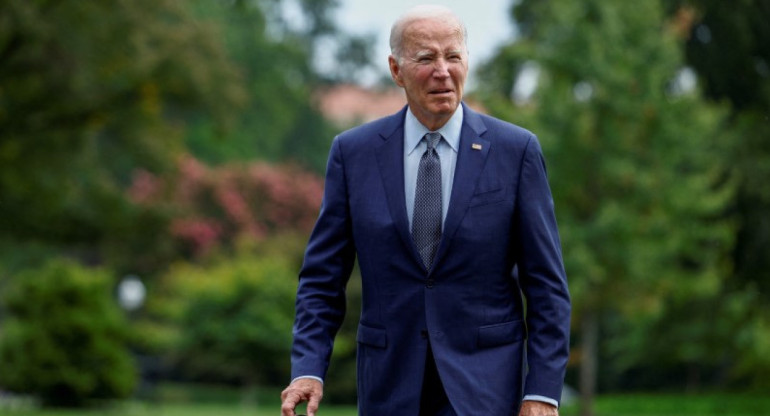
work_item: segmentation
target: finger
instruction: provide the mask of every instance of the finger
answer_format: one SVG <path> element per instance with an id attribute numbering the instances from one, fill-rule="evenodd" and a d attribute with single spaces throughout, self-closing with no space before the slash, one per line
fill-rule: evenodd
<path id="1" fill-rule="evenodd" d="M 295 406 L 288 403 L 284 403 L 281 407 L 281 415 L 284 416 L 295 416 L 294 410 Z"/>
<path id="2" fill-rule="evenodd" d="M 295 392 L 287 392 L 284 396 L 286 397 L 282 400 L 281 411 L 282 416 L 295 416 L 294 410 L 301 399 Z"/>
<path id="3" fill-rule="evenodd" d="M 321 398 L 320 395 L 316 394 L 312 394 L 308 402 L 307 409 L 308 416 L 314 416 L 316 415 L 316 411 L 318 410 Z"/>
<path id="4" fill-rule="evenodd" d="M 290 386 L 289 386 L 281 392 L 281 396 L 280 396 L 282 401 L 285 401 L 289 394 L 292 393 L 294 389 Z"/>

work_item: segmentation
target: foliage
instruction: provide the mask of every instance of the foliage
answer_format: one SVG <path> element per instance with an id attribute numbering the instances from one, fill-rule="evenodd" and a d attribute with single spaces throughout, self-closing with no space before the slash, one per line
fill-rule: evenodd
<path id="1" fill-rule="evenodd" d="M 288 38 L 280 38 L 271 34 L 268 19 L 264 11 L 270 0 L 229 2 L 195 1 L 188 6 L 198 15 L 219 25 L 218 38 L 222 40 L 233 63 L 237 66 L 245 81 L 241 91 L 246 99 L 243 108 L 233 114 L 234 128 L 226 132 L 216 128 L 216 120 L 209 117 L 190 117 L 191 129 L 186 138 L 187 147 L 199 159 L 216 164 L 234 160 L 257 159 L 275 161 L 289 159 L 311 166 L 318 167 L 317 150 L 326 146 L 331 134 L 320 115 L 311 105 L 309 98 L 311 91 L 317 81 L 310 64 L 307 46 Z"/>
<path id="2" fill-rule="evenodd" d="M 169 175 L 155 175 L 147 171 L 137 171 L 128 193 L 130 200 L 148 210 L 162 212 L 172 219 L 168 228 L 154 237 L 173 241 L 188 262 L 178 262 L 150 283 L 147 308 L 135 326 L 144 336 L 135 338 L 136 347 L 148 354 L 170 358 L 176 363 L 170 367 L 174 377 L 212 382 L 284 384 L 288 364 L 288 348 L 290 344 L 296 274 L 300 267 L 305 243 L 320 206 L 322 183 L 317 176 L 293 165 L 271 165 L 263 162 L 226 164 L 210 168 L 189 155 L 179 159 L 177 171 Z M 219 362 L 231 360 L 228 366 Z"/>
<path id="3" fill-rule="evenodd" d="M 66 246 L 95 261 L 107 256 L 129 257 L 139 245 L 143 250 L 154 245 L 146 235 L 163 226 L 161 217 L 134 208 L 122 193 L 133 169 L 140 167 L 161 172 L 183 146 L 184 115 L 205 114 L 224 128 L 231 120 L 232 111 L 242 99 L 238 74 L 227 59 L 212 26 L 195 18 L 178 1 L 58 2 L 11 0 L 0 2 L 0 108 L 0 233 L 17 241 L 37 240 Z"/>
<path id="4" fill-rule="evenodd" d="M 285 12 L 287 4 L 292 2 L 285 0 L 263 0 L 262 4 L 273 32 L 278 33 L 279 38 L 291 38 L 308 50 L 311 63 L 324 83 L 352 83 L 365 70 L 378 67 L 374 64 L 374 46 L 375 36 L 373 32 L 363 36 L 354 35 L 341 31 L 336 24 L 333 13 L 341 4 L 341 0 L 294 0 L 294 4 L 298 5 L 301 12 L 301 17 L 287 16 Z M 320 68 L 317 62 L 327 60 L 333 56 L 333 62 L 326 64 L 332 68 Z"/>
<path id="5" fill-rule="evenodd" d="M 770 2 L 753 0 L 727 3 L 713 0 L 681 0 L 669 3 L 669 13 L 681 22 L 687 62 L 696 72 L 707 97 L 716 102 L 728 102 L 731 108 L 731 123 L 737 130 L 733 151 L 725 155 L 736 174 L 738 185 L 736 197 L 732 207 L 738 220 L 737 240 L 733 254 L 735 272 L 729 288 L 734 291 L 747 292 L 746 297 L 753 300 L 751 314 L 754 318 L 741 325 L 740 341 L 746 347 L 738 354 L 740 373 L 768 388 L 767 379 L 756 375 L 767 370 L 770 364 L 765 354 L 756 354 L 754 350 L 759 345 L 766 345 L 770 334 L 767 324 L 770 320 L 770 257 L 766 256 L 770 239 L 770 177 L 770 62 L 770 27 L 766 24 L 770 16 Z"/>
<path id="6" fill-rule="evenodd" d="M 81 406 L 91 399 L 123 398 L 132 392 L 136 376 L 131 358 L 125 345 L 127 328 L 120 310 L 112 299 L 110 291 L 111 278 L 106 271 L 88 269 L 66 260 L 53 259 L 34 269 L 27 269 L 14 278 L 12 284 L 2 295 L 8 313 L 0 340 L 0 384 L 13 391 L 36 395 L 47 405 Z"/>
<path id="7" fill-rule="evenodd" d="M 242 252 L 240 255 L 208 266 L 180 264 L 172 268 L 164 278 L 165 290 L 169 297 L 164 308 L 176 310 L 180 333 L 178 356 L 181 365 L 193 379 L 251 384 L 272 379 L 288 379 L 288 362 L 293 316 L 293 299 L 296 289 L 296 280 L 293 275 L 294 269 L 283 257 L 256 257 Z"/>
<path id="8" fill-rule="evenodd" d="M 757 394 L 704 393 L 706 394 L 633 394 L 600 396 L 597 400 L 597 416 L 630 416 L 634 415 L 657 416 L 692 415 L 705 416 L 732 415 L 739 416 L 763 415 L 770 404 L 770 400 L 765 396 Z M 577 414 L 573 408 L 559 412 L 567 416 Z"/>
<path id="9" fill-rule="evenodd" d="M 93 263 L 111 263 L 117 270 L 149 276 L 179 255 L 179 246 L 166 236 L 172 212 L 157 205 L 137 204 L 125 194 L 135 171 L 168 179 L 181 155 L 188 151 L 209 163 L 222 164 L 232 160 L 289 160 L 321 172 L 332 131 L 315 108 L 310 95 L 321 81 L 313 64 L 317 36 L 332 37 L 339 35 L 331 14 L 337 3 L 326 0 L 303 0 L 306 26 L 292 24 L 283 13 L 285 0 L 179 2 L 172 0 L 105 3 L 32 2 L 13 0 L 0 4 L 0 175 L 0 231 L 10 244 L 43 244 Z M 183 234 L 202 224 L 174 225 Z M 352 49 L 360 48 L 364 41 L 342 36 L 353 44 Z M 347 60 L 366 60 L 359 52 Z"/>
<path id="10" fill-rule="evenodd" d="M 293 165 L 272 165 L 261 162 L 246 164 L 234 163 L 209 168 L 191 156 L 181 157 L 175 175 L 162 177 L 143 170 L 135 171 L 133 182 L 128 192 L 132 201 L 149 209 L 165 211 L 173 216 L 168 233 L 195 257 L 205 256 L 214 248 L 233 248 L 238 241 L 244 239 L 259 241 L 276 234 L 294 232 L 307 235 L 315 221 L 320 205 L 322 190 L 322 182 L 317 176 Z"/>
<path id="11" fill-rule="evenodd" d="M 185 380 L 210 383 L 222 382 L 244 386 L 262 385 L 282 387 L 288 382 L 296 284 L 306 237 L 298 234 L 281 234 L 259 242 L 245 240 L 226 256 L 210 256 L 204 261 L 196 263 L 182 262 L 174 265 L 160 277 L 148 301 L 147 319 L 139 325 L 165 337 L 165 345 L 155 345 L 156 352 L 169 358 L 174 374 Z M 355 401 L 355 340 L 357 323 L 355 319 L 347 319 L 336 340 L 332 368 L 328 377 L 327 402 Z M 352 281 L 347 293 L 352 316 L 357 315 L 360 298 L 360 286 Z"/>
<path id="12" fill-rule="evenodd" d="M 338 82 L 351 79 L 371 62 L 372 39 L 347 35 L 338 30 L 332 14 L 339 2 L 331 0 L 302 0 L 297 2 L 301 9 L 301 15 L 293 19 L 285 14 L 288 1 L 270 0 L 219 2 L 200 0 L 193 3 L 192 8 L 199 14 L 220 23 L 223 38 L 233 62 L 238 66 L 246 81 L 244 91 L 247 97 L 246 106 L 236 116 L 235 128 L 221 135 L 212 126 L 211 119 L 195 118 L 193 128 L 187 138 L 188 147 L 194 156 L 207 163 L 218 164 L 230 161 L 259 160 L 274 162 L 285 161 L 296 163 L 320 173 L 325 166 L 327 152 L 334 129 L 322 116 L 311 96 L 319 86 L 328 82 Z M 332 54 L 336 55 L 331 75 L 323 73 L 317 62 L 328 59 Z"/>
<path id="13" fill-rule="evenodd" d="M 664 19 L 660 2 L 653 0 L 636 2 L 587 0 L 538 2 L 523 0 L 513 9 L 516 16 L 525 19 L 520 41 L 504 48 L 483 71 L 492 80 L 484 93 L 490 108 L 502 117 L 518 122 L 539 134 L 545 153 L 563 242 L 564 258 L 573 296 L 580 348 L 574 354 L 585 365 L 600 352 L 592 347 L 592 338 L 613 352 L 602 357 L 602 378 L 611 378 L 631 368 L 653 372 L 669 363 L 655 362 L 656 367 L 638 367 L 648 350 L 664 351 L 669 360 L 685 366 L 723 366 L 722 344 L 714 344 L 711 326 L 692 326 L 702 318 L 696 313 L 681 314 L 688 304 L 718 311 L 725 281 L 732 268 L 728 257 L 734 243 L 734 225 L 726 213 L 735 189 L 724 159 L 733 136 L 725 127 L 725 110 L 704 102 L 698 90 L 684 91 L 676 82 L 683 61 L 674 31 Z M 515 89 L 516 73 L 526 67 L 537 68 L 538 82 L 535 94 L 512 103 L 509 94 Z M 663 325 L 669 333 L 688 334 L 687 339 L 667 339 L 663 343 L 657 332 Z M 597 320 L 604 321 L 601 338 L 587 329 Z M 739 323 L 729 314 L 716 314 L 726 327 Z M 619 319 L 622 325 L 607 325 L 608 318 Z M 618 343 L 632 338 L 637 344 Z"/>
<path id="14" fill-rule="evenodd" d="M 688 63 L 692 65 L 700 75 L 705 94 L 710 98 L 715 99 L 727 98 L 739 112 L 746 109 L 766 109 L 770 107 L 770 46 L 767 42 L 770 37 L 770 27 L 766 24 L 770 14 L 770 4 L 761 0 L 746 0 L 729 4 L 716 0 L 678 0 L 667 3 L 668 12 L 676 17 L 682 24 L 682 36 L 686 39 L 685 51 Z"/>

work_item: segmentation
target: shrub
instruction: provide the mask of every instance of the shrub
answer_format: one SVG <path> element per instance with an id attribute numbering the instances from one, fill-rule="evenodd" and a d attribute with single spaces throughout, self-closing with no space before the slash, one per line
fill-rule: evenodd
<path id="1" fill-rule="evenodd" d="M 201 263 L 179 262 L 158 279 L 156 290 L 150 292 L 146 310 L 152 318 L 152 326 L 164 339 L 154 350 L 165 357 L 176 380 L 216 383 L 227 383 L 250 387 L 254 385 L 282 388 L 290 381 L 290 353 L 297 277 L 307 236 L 295 234 L 283 234 L 270 237 L 262 242 L 241 242 L 235 252 L 209 258 Z M 356 397 L 355 358 L 357 319 L 360 309 L 360 280 L 355 272 L 347 291 L 349 308 L 348 315 L 336 339 L 324 397 L 327 402 L 354 402 Z"/>
<path id="2" fill-rule="evenodd" d="M 234 256 L 220 259 L 207 266 L 187 263 L 175 265 L 163 279 L 163 293 L 153 306 L 162 307 L 178 331 L 175 353 L 177 366 L 186 377 L 209 382 L 226 382 L 248 385 L 267 382 L 278 379 L 283 381 L 289 377 L 289 356 L 294 309 L 294 296 L 296 289 L 296 267 L 284 256 L 261 256 L 241 251 Z"/>
<path id="3" fill-rule="evenodd" d="M 112 298 L 110 289 L 111 277 L 105 270 L 88 269 L 67 260 L 56 259 L 48 261 L 38 268 L 25 270 L 12 277 L 7 291 L 3 295 L 7 316 L 0 339 L 0 385 L 15 392 L 35 395 L 47 406 L 83 406 L 91 399 L 123 398 L 131 393 L 137 376 L 130 355 L 125 346 L 127 328 L 121 312 Z"/>
<path id="4" fill-rule="evenodd" d="M 131 200 L 143 207 L 164 210 L 173 216 L 168 233 L 179 245 L 180 250 L 191 258 L 202 258 L 219 248 L 235 251 L 235 242 L 242 240 L 261 241 L 286 232 L 295 232 L 308 235 L 317 217 L 322 197 L 323 185 L 319 177 L 294 165 L 272 165 L 260 161 L 248 164 L 234 163 L 210 168 L 190 156 L 180 159 L 177 175 L 173 177 L 158 176 L 143 170 L 136 171 L 128 194 Z"/>

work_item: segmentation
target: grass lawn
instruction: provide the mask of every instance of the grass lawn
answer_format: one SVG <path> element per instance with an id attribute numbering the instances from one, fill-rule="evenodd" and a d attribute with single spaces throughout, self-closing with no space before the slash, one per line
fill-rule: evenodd
<path id="1" fill-rule="evenodd" d="M 249 406 L 218 404 L 158 404 L 132 403 L 116 407 L 86 410 L 59 410 L 25 409 L 13 410 L 0 408 L 0 415 L 7 416 L 97 416 L 101 415 L 120 416 L 244 416 L 280 416 L 280 410 L 278 406 L 257 407 Z M 352 406 L 338 407 L 327 406 L 323 408 L 323 412 L 318 414 L 325 416 L 357 416 L 356 408 Z"/>
<path id="2" fill-rule="evenodd" d="M 595 410 L 596 416 L 763 416 L 770 415 L 770 398 L 759 395 L 725 394 L 718 393 L 716 394 L 686 395 L 662 394 L 636 394 L 603 396 L 596 399 Z M 562 416 L 577 416 L 579 412 L 576 403 L 563 408 L 560 412 Z"/>
<path id="3" fill-rule="evenodd" d="M 596 402 L 596 416 L 759 416 L 770 415 L 770 398 L 757 395 L 738 395 L 724 394 L 702 395 L 632 394 L 599 397 Z M 279 404 L 272 400 L 262 401 L 263 405 L 241 405 L 237 400 L 229 402 L 195 402 L 202 397 L 194 397 L 192 402 L 162 402 L 158 403 L 136 402 L 128 402 L 115 406 L 85 410 L 47 410 L 34 408 L 28 405 L 13 409 L 7 406 L 0 406 L 0 416 L 91 416 L 104 415 L 129 416 L 280 416 Z M 323 403 L 319 415 L 326 416 L 357 416 L 355 406 L 334 406 Z M 561 410 L 561 416 L 575 416 L 579 414 L 576 404 L 564 406 Z"/>

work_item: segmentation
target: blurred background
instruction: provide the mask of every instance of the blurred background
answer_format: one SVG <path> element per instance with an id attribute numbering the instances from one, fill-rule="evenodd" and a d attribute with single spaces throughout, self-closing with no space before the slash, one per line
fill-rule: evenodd
<path id="1" fill-rule="evenodd" d="M 278 394 L 288 381 L 294 291 L 305 245 L 320 205 L 326 156 L 333 136 L 348 127 L 398 111 L 406 102 L 387 74 L 387 33 L 394 18 L 418 1 L 298 0 L 121 0 L 105 1 L 3 0 L 0 4 L 0 414 L 56 415 L 67 414 L 278 414 Z M 437 1 L 454 9 L 468 24 L 472 72 L 466 101 L 475 108 L 537 132 L 545 152 L 574 305 L 572 347 L 562 414 L 592 415 L 770 415 L 770 85 L 770 0 L 498 0 L 481 2 Z M 355 332 L 361 286 L 355 274 L 348 289 L 348 316 L 337 340 L 325 392 L 324 415 L 355 415 Z"/>

